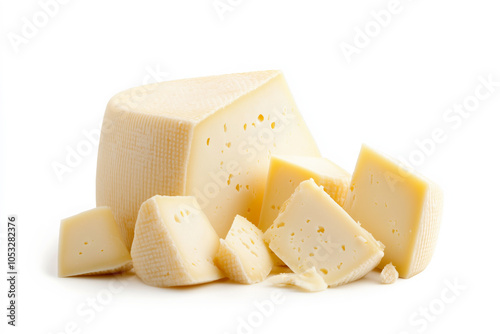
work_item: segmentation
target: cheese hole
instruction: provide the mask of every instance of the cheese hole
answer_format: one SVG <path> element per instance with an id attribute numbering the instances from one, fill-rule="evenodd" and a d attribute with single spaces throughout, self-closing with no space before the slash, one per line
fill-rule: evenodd
<path id="1" fill-rule="evenodd" d="M 249 185 L 246 185 L 246 189 L 249 190 Z"/>
<path id="2" fill-rule="evenodd" d="M 251 255 L 252 254 L 256 257 L 258 257 L 258 254 L 253 251 L 251 251 Z"/>
<path id="3" fill-rule="evenodd" d="M 246 248 L 250 250 L 250 247 L 247 243 L 243 242 L 242 243 Z"/>
<path id="4" fill-rule="evenodd" d="M 253 125 L 251 126 L 256 127 L 256 124 L 254 123 L 251 124 Z"/>
<path id="5" fill-rule="evenodd" d="M 277 226 L 277 228 L 280 228 L 284 226 L 286 224 L 284 222 L 280 222 Z"/>
<path id="6" fill-rule="evenodd" d="M 342 262 L 336 267 L 340 270 L 341 267 L 343 263 Z"/>
<path id="7" fill-rule="evenodd" d="M 82 255 L 82 252 L 79 252 L 79 255 Z"/>
<path id="8" fill-rule="evenodd" d="M 342 248 L 344 252 L 345 250 L 345 245 L 342 245 Z"/>
<path id="9" fill-rule="evenodd" d="M 271 128 L 274 129 L 275 127 L 275 122 L 272 122 L 271 124 Z"/>
<path id="10" fill-rule="evenodd" d="M 250 239 L 251 243 L 254 244 L 255 244 L 254 240 L 252 239 Z"/>
<path id="11" fill-rule="evenodd" d="M 314 253 L 309 253 L 309 256 L 312 257 L 314 256 Z"/>
<path id="12" fill-rule="evenodd" d="M 227 132 L 227 126 L 228 125 L 224 124 L 224 132 Z"/>
<path id="13" fill-rule="evenodd" d="M 207 146 L 209 146 L 210 140 L 210 138 L 207 138 L 207 143 L 206 141 Z"/>
<path id="14" fill-rule="evenodd" d="M 101 249 L 101 252 L 103 252 L 103 249 Z"/>
<path id="15" fill-rule="evenodd" d="M 88 242 L 84 242 L 84 245 L 88 245 Z"/>
<path id="16" fill-rule="evenodd" d="M 292 231 L 291 236 L 294 236 L 296 234 L 293 232 Z"/>
<path id="17" fill-rule="evenodd" d="M 247 124 L 245 123 L 243 127 L 246 132 L 247 129 Z"/>
<path id="18" fill-rule="evenodd" d="M 317 232 L 320 233 L 324 233 L 325 229 L 324 231 L 324 227 L 320 226 L 319 225 Z"/>
<path id="19" fill-rule="evenodd" d="M 240 185 L 238 184 L 237 183 L 236 187 L 235 187 L 238 192 L 239 192 L 240 188 Z"/>
<path id="20" fill-rule="evenodd" d="M 262 122 L 264 121 L 264 117 L 261 113 L 258 117 L 258 119 L 261 123 Z"/>
<path id="21" fill-rule="evenodd" d="M 229 149 L 231 146 L 231 142 L 227 142 L 226 145 Z"/>
<path id="22" fill-rule="evenodd" d="M 178 223 L 180 223 L 180 220 L 178 216 L 176 215 L 174 215 L 174 221 Z"/>
<path id="23" fill-rule="evenodd" d="M 306 223 L 310 223 L 310 222 L 309 218 L 307 221 L 306 219 Z"/>
<path id="24" fill-rule="evenodd" d="M 325 275 L 329 274 L 328 273 L 328 270 L 324 268 L 321 268 L 320 271 Z"/>

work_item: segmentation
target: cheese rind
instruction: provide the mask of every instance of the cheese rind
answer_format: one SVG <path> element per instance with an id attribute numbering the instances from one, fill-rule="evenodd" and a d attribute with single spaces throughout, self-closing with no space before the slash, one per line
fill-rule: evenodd
<path id="1" fill-rule="evenodd" d="M 311 268 L 315 267 L 329 286 L 335 286 L 348 283 L 364 276 L 378 264 L 383 255 L 383 245 L 357 223 L 320 187 L 311 179 L 301 183 L 292 195 L 284 204 L 278 216 L 271 227 L 265 232 L 264 237 L 269 243 L 270 249 L 287 265 L 296 273 L 301 273 Z"/>
<path id="2" fill-rule="evenodd" d="M 118 94 L 109 101 L 104 118 L 100 141 L 97 171 L 97 203 L 112 208 L 128 247 L 132 244 L 135 221 L 142 202 L 155 195 L 190 195 L 195 196 L 220 237 L 225 237 L 236 214 L 258 222 L 270 157 L 273 153 L 319 156 L 319 151 L 296 106 L 281 72 L 277 71 L 262 71 L 164 82 L 135 88 Z"/>
<path id="3" fill-rule="evenodd" d="M 409 278 L 424 270 L 430 261 L 434 251 L 438 236 L 443 204 L 443 194 L 437 185 L 418 174 L 406 169 L 396 161 L 364 145 L 361 149 L 346 202 L 344 208 L 349 214 L 386 246 L 385 255 L 379 265 L 380 269 L 392 261 L 402 278 Z"/>
<path id="4" fill-rule="evenodd" d="M 106 207 L 99 207 L 62 220 L 60 227 L 59 245 L 58 266 L 58 275 L 61 277 L 85 275 L 98 275 L 116 273 L 126 271 L 132 269 L 132 263 L 130 255 L 121 237 L 117 224 L 114 219 L 110 208 Z"/>
<path id="5" fill-rule="evenodd" d="M 273 264 L 269 250 L 263 240 L 263 233 L 253 224 L 244 218 L 238 215 L 235 218 L 231 228 L 229 231 L 225 240 L 220 239 L 220 245 L 219 250 L 215 258 L 215 264 L 233 281 L 244 284 L 252 284 L 260 282 L 268 276 L 272 268 Z"/>
<path id="6" fill-rule="evenodd" d="M 390 264 L 385 265 L 382 271 L 381 270 L 380 279 L 382 284 L 393 284 L 398 279 L 399 275 L 398 271 L 396 269 L 392 263 L 388 263 Z"/>
<path id="7" fill-rule="evenodd" d="M 135 235 L 131 251 L 135 272 L 146 284 L 159 287 L 166 287 L 199 284 L 219 279 L 224 277 L 222 273 L 213 263 L 213 259 L 219 248 L 219 241 L 216 233 L 194 197 L 176 196 L 154 196 L 143 203 L 140 209 L 135 229 Z"/>
<path id="8" fill-rule="evenodd" d="M 285 273 L 276 275 L 268 279 L 267 282 L 276 285 L 288 285 L 295 286 L 309 292 L 315 292 L 322 291 L 328 288 L 328 286 L 325 282 L 323 278 L 317 271 L 314 267 L 308 269 L 304 272 L 299 274 L 294 273 L 290 274 L 285 274 Z"/>
<path id="9" fill-rule="evenodd" d="M 351 177 L 349 173 L 326 158 L 319 157 L 289 156 L 275 155 L 271 157 L 266 187 L 260 216 L 259 227 L 264 233 L 272 224 L 278 215 L 282 205 L 292 194 L 296 188 L 301 182 L 312 178 L 318 185 L 323 186 L 325 191 L 341 206 L 343 205 L 346 197 L 350 182 Z"/>

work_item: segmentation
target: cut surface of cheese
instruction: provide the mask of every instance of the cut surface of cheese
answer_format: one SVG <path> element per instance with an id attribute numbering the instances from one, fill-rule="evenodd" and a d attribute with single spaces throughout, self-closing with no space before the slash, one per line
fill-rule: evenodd
<path id="1" fill-rule="evenodd" d="M 268 276 L 272 268 L 273 264 L 270 253 L 267 246 L 263 240 L 263 234 L 257 227 L 242 216 L 237 215 L 225 239 L 220 239 L 220 245 L 219 250 L 215 258 L 215 264 L 232 280 L 239 283 L 250 284 L 261 282 Z"/>
<path id="2" fill-rule="evenodd" d="M 135 272 L 146 284 L 159 287 L 177 286 L 198 284 L 216 280 L 222 278 L 224 274 L 213 264 L 213 259 L 219 248 L 219 238 L 194 197 L 190 196 L 154 196 L 143 203 L 140 209 L 135 230 L 135 235 L 131 251 Z"/>
<path id="3" fill-rule="evenodd" d="M 409 278 L 424 270 L 430 261 L 434 251 L 437 240 L 441 218 L 443 203 L 442 191 L 432 182 L 415 173 L 406 169 L 396 161 L 364 145 L 361 149 L 344 208 L 351 216 L 386 246 L 385 255 L 378 268 L 382 268 L 388 263 L 393 262 L 402 278 Z"/>
<path id="4" fill-rule="evenodd" d="M 84 275 L 94 275 L 115 273 L 129 270 L 133 267 L 130 255 L 123 241 L 117 224 L 113 217 L 111 209 L 107 207 L 99 207 L 62 220 L 60 227 L 59 245 L 58 266 L 58 275 L 62 277 Z"/>
<path id="5" fill-rule="evenodd" d="M 312 178 L 318 185 L 323 186 L 325 191 L 340 205 L 343 206 L 348 190 L 351 176 L 348 172 L 325 158 L 319 157 L 293 156 L 278 156 L 274 155 L 271 158 L 265 192 L 258 226 L 264 233 L 272 224 L 278 215 L 282 205 L 292 194 L 296 188 L 301 182 Z"/>
<path id="6" fill-rule="evenodd" d="M 276 275 L 268 279 L 267 282 L 276 285 L 288 285 L 295 286 L 302 289 L 306 291 L 313 292 L 322 291 L 328 288 L 328 286 L 325 282 L 323 278 L 317 271 L 314 267 L 308 269 L 304 272 L 299 274 L 295 273 L 287 274 L 282 274 Z"/>
<path id="7" fill-rule="evenodd" d="M 395 283 L 399 276 L 398 272 L 392 263 L 390 263 L 385 265 L 385 266 L 381 272 L 380 277 L 381 283 L 386 284 L 391 284 Z"/>
<path id="8" fill-rule="evenodd" d="M 364 229 L 357 223 L 320 187 L 311 179 L 301 183 L 292 195 L 284 204 L 273 225 L 265 232 L 264 236 L 270 248 L 286 265 L 296 273 L 301 273 L 311 268 L 315 267 L 329 286 L 335 286 L 348 283 L 364 276 L 378 264 L 383 255 L 383 245 L 374 239 L 372 235 Z"/>
<path id="9" fill-rule="evenodd" d="M 128 246 L 132 243 L 134 226 L 139 208 L 143 201 L 155 195 L 194 195 L 220 237 L 225 237 L 236 214 L 240 214 L 251 221 L 258 222 L 271 153 L 319 156 L 319 151 L 299 112 L 285 81 L 280 71 L 261 71 L 164 82 L 135 88 L 120 93 L 113 97 L 107 105 L 100 140 L 96 182 L 97 188 L 96 195 L 98 205 L 106 205 L 112 208 Z"/>

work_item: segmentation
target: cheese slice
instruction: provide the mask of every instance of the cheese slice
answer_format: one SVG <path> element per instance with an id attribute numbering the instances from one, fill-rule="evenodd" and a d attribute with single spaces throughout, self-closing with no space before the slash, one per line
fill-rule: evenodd
<path id="1" fill-rule="evenodd" d="M 216 280 L 224 277 L 222 273 L 213 263 L 213 259 L 219 248 L 219 238 L 194 197 L 180 196 L 154 196 L 143 203 L 139 211 L 131 253 L 135 271 L 142 281 L 149 285 L 160 287 L 166 287 L 198 284 Z"/>
<path id="2" fill-rule="evenodd" d="M 264 232 L 270 227 L 276 218 L 282 205 L 292 194 L 296 188 L 301 182 L 312 178 L 318 185 L 323 186 L 325 191 L 340 205 L 343 205 L 346 197 L 350 182 L 350 174 L 340 167 L 325 158 L 319 157 L 289 156 L 272 156 L 270 162 L 267 183 L 260 216 L 259 227 Z"/>
<path id="3" fill-rule="evenodd" d="M 319 156 L 319 151 L 297 108 L 283 76 L 280 71 L 261 71 L 164 82 L 135 88 L 119 93 L 109 101 L 106 111 L 100 140 L 97 171 L 97 203 L 112 208 L 128 246 L 132 243 L 135 222 L 141 203 L 154 195 L 194 195 L 220 237 L 225 237 L 237 213 L 254 222 L 258 223 L 271 153 Z"/>
<path id="4" fill-rule="evenodd" d="M 292 195 L 284 204 L 278 216 L 272 226 L 265 232 L 264 237 L 269 243 L 270 249 L 287 265 L 296 273 L 301 273 L 311 268 L 315 267 L 329 286 L 335 286 L 348 283 L 362 277 L 379 264 L 383 254 L 383 245 L 374 239 L 372 235 L 364 229 L 357 223 L 320 187 L 311 179 L 301 183 Z"/>
<path id="5" fill-rule="evenodd" d="M 391 262 L 395 265 L 402 278 L 409 278 L 424 270 L 430 261 L 436 245 L 442 213 L 443 199 L 442 192 L 437 185 L 414 172 L 405 169 L 396 161 L 364 145 L 361 149 L 344 209 L 356 220 L 386 246 L 385 255 L 380 264 L 380 268 Z"/>
<path id="6" fill-rule="evenodd" d="M 82 275 L 92 275 L 116 273 L 128 270 L 132 268 L 132 262 L 129 252 L 121 238 L 117 223 L 115 221 L 111 209 L 107 207 L 99 207 L 62 220 L 60 227 L 59 245 L 58 266 L 58 275 L 62 277 Z"/>
<path id="7" fill-rule="evenodd" d="M 317 271 L 314 267 L 308 269 L 304 272 L 299 274 L 294 273 L 290 274 L 282 274 L 276 275 L 268 279 L 267 282 L 276 285 L 286 285 L 295 286 L 309 292 L 314 292 L 321 291 L 325 290 L 328 286 L 325 282 L 323 278 Z"/>
<path id="8" fill-rule="evenodd" d="M 263 233 L 253 224 L 238 214 L 235 218 L 231 228 L 228 233 L 226 239 L 220 239 L 220 247 L 215 259 L 216 265 L 232 280 L 239 283 L 250 284 L 261 282 L 268 276 L 272 268 L 273 264 L 269 250 L 263 240 Z"/>
<path id="9" fill-rule="evenodd" d="M 381 283 L 386 284 L 393 284 L 398 279 L 399 275 L 398 271 L 396 269 L 392 263 L 390 263 L 386 265 L 385 266 L 381 272 L 380 277 Z"/>

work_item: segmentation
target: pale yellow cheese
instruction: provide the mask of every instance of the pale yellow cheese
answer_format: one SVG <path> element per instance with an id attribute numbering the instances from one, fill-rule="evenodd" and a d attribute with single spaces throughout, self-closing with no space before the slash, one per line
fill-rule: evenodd
<path id="1" fill-rule="evenodd" d="M 386 284 L 392 284 L 398 279 L 399 275 L 398 271 L 396 269 L 392 263 L 390 263 L 385 265 L 385 266 L 381 272 L 380 277 L 381 283 Z"/>
<path id="2" fill-rule="evenodd" d="M 106 207 L 99 207 L 62 220 L 60 227 L 59 244 L 58 267 L 58 275 L 62 277 L 82 275 L 94 275 L 115 273 L 119 272 L 126 271 L 132 268 L 132 263 L 130 255 L 121 237 L 117 224 L 114 219 L 110 208 Z"/>
<path id="3" fill-rule="evenodd" d="M 311 292 L 324 291 L 328 286 L 321 275 L 317 271 L 313 266 L 300 274 L 294 273 L 288 274 L 284 273 L 282 274 L 276 275 L 268 279 L 267 282 L 276 285 L 284 285 L 295 286 L 306 291 Z"/>
<path id="4" fill-rule="evenodd" d="M 221 238 L 225 237 L 236 214 L 240 214 L 251 221 L 258 222 L 271 154 L 286 154 L 319 156 L 318 149 L 298 110 L 281 72 L 277 71 L 262 71 L 173 81 L 139 87 L 119 93 L 111 99 L 107 106 L 100 140 L 97 171 L 97 204 L 111 206 L 127 244 L 131 246 L 137 213 L 143 201 L 155 195 L 194 195 Z"/>
<path id="5" fill-rule="evenodd" d="M 267 246 L 263 240 L 263 233 L 253 224 L 243 217 L 237 215 L 225 239 L 220 239 L 220 247 L 215 259 L 215 264 L 232 280 L 239 283 L 248 284 L 258 283 L 265 279 L 269 274 L 272 268 L 273 264 L 270 253 Z"/>
<path id="6" fill-rule="evenodd" d="M 443 201 L 442 192 L 437 185 L 418 174 L 404 168 L 397 161 L 377 152 L 365 145 L 361 150 L 353 176 L 348 196 L 344 208 L 351 216 L 386 246 L 385 255 L 378 267 L 383 268 L 386 264 L 392 262 L 402 278 L 409 278 L 425 269 L 432 257 L 437 240 L 442 213 Z"/>
<path id="7" fill-rule="evenodd" d="M 289 156 L 284 156 L 280 155 L 271 157 L 266 187 L 260 216 L 259 227 L 264 232 L 272 225 L 278 214 L 283 203 L 289 198 L 296 188 L 301 182 L 312 178 L 318 185 L 323 186 L 325 191 L 340 205 L 343 205 L 346 197 L 350 182 L 350 174 L 346 171 L 332 162 L 325 158 L 319 157 Z"/>
<path id="8" fill-rule="evenodd" d="M 149 285 L 160 287 L 166 287 L 198 284 L 216 280 L 225 276 L 214 264 L 213 259 L 219 248 L 219 239 L 208 219 L 199 206 L 195 198 L 191 196 L 154 196 L 143 203 L 139 211 L 131 253 L 135 271 L 142 281 Z"/>
<path id="9" fill-rule="evenodd" d="M 379 264 L 383 254 L 383 245 L 376 240 L 347 214 L 328 194 L 311 179 L 301 183 L 292 195 L 284 204 L 273 225 L 265 232 L 264 236 L 271 250 L 291 269 L 296 273 L 301 273 L 311 268 L 315 267 L 329 286 L 335 286 L 348 283 L 362 277 Z"/>

